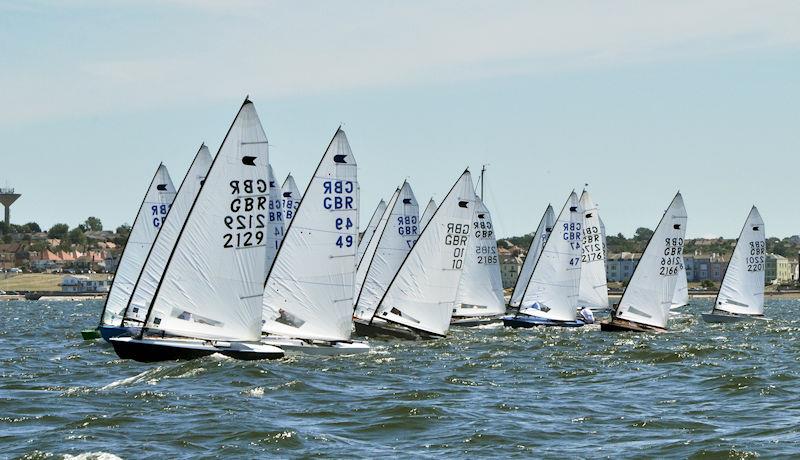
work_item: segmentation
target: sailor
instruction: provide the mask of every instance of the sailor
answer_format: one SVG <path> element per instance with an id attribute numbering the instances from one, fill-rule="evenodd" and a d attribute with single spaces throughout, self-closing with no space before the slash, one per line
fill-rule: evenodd
<path id="1" fill-rule="evenodd" d="M 593 324 L 594 322 L 594 317 L 593 313 L 589 307 L 585 307 L 580 311 L 580 315 L 582 320 L 585 324 Z"/>

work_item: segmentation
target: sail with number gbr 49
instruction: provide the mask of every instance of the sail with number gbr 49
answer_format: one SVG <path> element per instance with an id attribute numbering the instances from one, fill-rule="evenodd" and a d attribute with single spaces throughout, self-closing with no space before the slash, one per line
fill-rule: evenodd
<path id="1" fill-rule="evenodd" d="M 516 315 L 503 317 L 504 325 L 514 327 L 556 326 L 571 327 L 583 326 L 585 322 L 577 320 L 577 305 L 581 272 L 581 246 L 583 219 L 583 214 L 577 194 L 573 190 L 556 220 L 551 236 L 547 239 L 522 298 L 519 311 Z"/>
<path id="2" fill-rule="evenodd" d="M 302 204 L 296 212 L 286 232 L 273 266 L 264 283 L 262 305 L 264 322 L 262 343 L 277 345 L 287 351 L 321 354 L 347 354 L 364 352 L 369 349 L 366 343 L 351 341 L 354 274 L 358 229 L 358 196 L 357 165 L 344 131 L 338 128 L 325 152 L 305 191 Z"/>
<path id="3" fill-rule="evenodd" d="M 552 231 L 555 220 L 555 215 L 552 206 L 548 205 L 533 236 L 515 284 L 509 303 L 510 307 L 519 307 L 523 295 L 530 281 L 535 266 L 541 254 L 543 248 Z"/>
<path id="4" fill-rule="evenodd" d="M 505 314 L 505 305 L 496 238 L 490 212 L 481 199 L 476 196 L 468 245 L 451 325 L 472 326 L 499 320 L 499 315 Z"/>
<path id="5" fill-rule="evenodd" d="M 709 322 L 735 322 L 748 319 L 764 319 L 764 297 L 766 245 L 764 223 L 756 207 L 752 206 L 738 239 L 729 264 L 723 278 L 712 312 L 702 315 L 703 319 Z"/>
<path id="6" fill-rule="evenodd" d="M 145 326 L 137 336 L 110 339 L 119 357 L 145 361 L 194 358 L 219 353 L 239 359 L 263 359 L 283 357 L 281 348 L 258 343 L 261 337 L 261 301 L 266 270 L 266 218 L 270 188 L 267 181 L 268 149 L 267 139 L 252 102 L 246 99 L 241 107 L 208 171 L 206 178 L 190 209 L 170 254 L 147 315 Z"/>
<path id="7" fill-rule="evenodd" d="M 107 340 L 126 331 L 123 322 L 124 311 L 131 298 L 137 280 L 144 266 L 147 256 L 166 217 L 175 196 L 175 189 L 165 166 L 160 163 L 151 181 L 137 213 L 113 280 L 112 285 L 101 313 L 99 324 L 96 329 L 81 331 L 84 339 L 93 339 L 102 336 Z"/>
<path id="8" fill-rule="evenodd" d="M 475 192 L 470 173 L 467 169 L 458 179 L 420 234 L 389 285 L 379 303 L 376 312 L 370 321 L 355 321 L 356 332 L 363 335 L 386 335 L 412 339 L 420 337 L 444 337 L 448 332 L 468 242 L 475 196 Z"/>
<path id="9" fill-rule="evenodd" d="M 664 332 L 667 328 L 670 309 L 680 270 L 684 269 L 683 250 L 686 229 L 687 215 L 682 196 L 677 192 L 650 239 L 618 304 L 612 312 L 611 320 L 600 323 L 603 331 L 633 331 Z"/>
<path id="10" fill-rule="evenodd" d="M 133 294 L 124 312 L 125 326 L 129 327 L 129 332 L 137 333 L 144 324 L 148 310 L 165 269 L 168 258 L 175 246 L 180 229 L 184 226 L 191 204 L 195 201 L 212 161 L 211 155 L 206 145 L 201 145 L 179 188 L 168 214 L 148 255 L 143 269 L 136 283 Z"/>

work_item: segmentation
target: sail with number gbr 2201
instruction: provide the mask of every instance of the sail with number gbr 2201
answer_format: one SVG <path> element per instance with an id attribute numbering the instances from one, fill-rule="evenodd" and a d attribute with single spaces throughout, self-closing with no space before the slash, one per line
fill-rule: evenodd
<path id="1" fill-rule="evenodd" d="M 684 269 L 683 250 L 687 219 L 687 215 L 682 195 L 677 193 L 664 214 L 649 242 L 621 298 L 614 315 L 617 318 L 666 330 L 669 317 L 669 312 L 680 270 Z"/>
<path id="2" fill-rule="evenodd" d="M 406 257 L 379 304 L 375 317 L 419 331 L 437 336 L 444 336 L 448 332 L 468 242 L 470 225 L 475 197 L 475 192 L 470 173 L 467 169 L 458 179 L 418 238 L 416 243 Z"/>
<path id="3" fill-rule="evenodd" d="M 295 214 L 285 234 L 283 242 L 263 289 L 263 332 L 291 338 L 333 341 L 349 339 L 352 327 L 353 284 L 358 230 L 358 200 L 357 165 L 344 131 L 338 128 L 321 160 L 302 198 L 302 204 Z"/>
<path id="4" fill-rule="evenodd" d="M 740 234 L 738 240 L 722 282 L 719 293 L 714 306 L 714 310 L 720 310 L 728 313 L 759 316 L 764 314 L 764 292 L 766 252 L 764 223 L 756 207 L 752 206 Z"/>

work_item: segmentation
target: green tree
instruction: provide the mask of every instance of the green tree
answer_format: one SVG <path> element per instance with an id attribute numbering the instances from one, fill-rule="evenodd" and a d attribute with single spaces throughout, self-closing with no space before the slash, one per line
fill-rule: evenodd
<path id="1" fill-rule="evenodd" d="M 69 226 L 63 223 L 59 223 L 52 226 L 48 232 L 48 237 L 56 239 L 62 239 L 66 237 L 69 232 Z"/>
<path id="2" fill-rule="evenodd" d="M 22 231 L 26 233 L 37 233 L 42 231 L 41 228 L 38 223 L 34 222 L 30 222 L 25 224 L 22 226 Z"/>
<path id="3" fill-rule="evenodd" d="M 121 246 L 126 244 L 128 238 L 130 234 L 131 228 L 129 224 L 126 223 L 118 227 L 117 227 L 115 232 L 117 236 L 113 240 L 114 243 Z"/>
<path id="4" fill-rule="evenodd" d="M 12 236 L 9 234 L 4 234 L 3 237 L 3 242 L 7 244 L 12 242 L 13 240 Z"/>
<path id="5" fill-rule="evenodd" d="M 102 223 L 100 219 L 93 216 L 89 216 L 82 225 L 85 231 L 102 231 L 103 229 Z"/>
<path id="6" fill-rule="evenodd" d="M 654 231 L 644 227 L 637 228 L 633 239 L 637 241 L 643 242 L 647 242 L 651 238 L 654 233 Z"/>
<path id="7" fill-rule="evenodd" d="M 83 231 L 78 227 L 77 227 L 69 231 L 68 236 L 68 240 L 70 244 L 77 245 L 85 245 L 87 240 L 85 235 Z"/>

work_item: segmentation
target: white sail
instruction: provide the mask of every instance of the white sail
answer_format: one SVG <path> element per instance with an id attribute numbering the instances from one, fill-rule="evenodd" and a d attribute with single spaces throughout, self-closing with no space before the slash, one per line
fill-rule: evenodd
<path id="1" fill-rule="evenodd" d="M 463 317 L 472 316 L 492 316 L 501 314 L 505 312 L 505 304 L 496 238 L 490 212 L 481 199 L 476 195 L 472 219 L 471 233 L 464 262 L 463 270 L 456 299 L 453 316 Z"/>
<path id="2" fill-rule="evenodd" d="M 577 313 L 577 305 L 581 267 L 581 243 L 583 216 L 577 194 L 573 190 L 561 211 L 553 227 L 552 233 L 546 242 L 521 301 L 520 313 L 558 321 L 575 321 Z"/>
<path id="3" fill-rule="evenodd" d="M 387 205 L 385 201 L 381 199 L 373 213 L 363 234 L 359 242 L 356 262 L 356 266 L 360 267 L 368 247 L 372 241 L 380 220 L 386 211 Z"/>
<path id="4" fill-rule="evenodd" d="M 679 272 L 684 267 L 683 256 L 683 248 L 687 215 L 682 197 L 679 192 L 672 201 L 651 238 L 621 298 L 615 314 L 618 318 L 661 328 L 666 328 Z"/>
<path id="5" fill-rule="evenodd" d="M 267 262 L 266 268 L 268 272 L 271 268 L 274 261 L 284 235 L 284 220 L 283 199 L 281 195 L 281 188 L 278 184 L 271 165 L 268 166 L 269 196 L 269 205 L 267 217 L 267 254 L 266 258 Z"/>
<path id="6" fill-rule="evenodd" d="M 411 250 L 393 279 L 380 303 L 375 316 L 428 333 L 444 336 L 448 331 L 469 237 L 475 193 L 470 173 L 467 169 L 458 179 L 419 236 L 417 242 Z"/>
<path id="7" fill-rule="evenodd" d="M 198 194 L 212 161 L 211 155 L 207 147 L 203 144 L 198 151 L 179 188 L 168 215 L 148 255 L 143 269 L 138 279 L 130 302 L 125 311 L 125 320 L 143 323 L 145 319 L 156 290 L 161 280 L 169 257 L 177 241 L 178 235 L 185 223 L 191 206 Z"/>
<path id="8" fill-rule="evenodd" d="M 419 212 L 419 207 L 410 185 L 405 181 L 392 197 L 386 211 L 380 221 L 373 237 L 374 243 L 374 250 L 358 269 L 359 274 L 364 273 L 363 284 L 356 289 L 356 300 L 355 317 L 367 321 L 371 320 L 386 289 L 416 241 L 420 230 L 418 226 Z"/>
<path id="9" fill-rule="evenodd" d="M 165 166 L 160 164 L 150 184 L 138 211 L 117 268 L 103 311 L 101 322 L 104 325 L 118 326 L 122 324 L 124 311 L 129 302 L 137 280 L 144 266 L 147 256 L 160 229 L 164 223 L 176 193 L 171 179 Z"/>
<path id="10" fill-rule="evenodd" d="M 580 205 L 583 212 L 583 219 L 580 287 L 579 289 L 578 308 L 587 307 L 593 309 L 607 309 L 609 305 L 607 285 L 604 228 L 600 219 L 598 210 L 596 205 L 591 199 L 588 192 L 584 190 L 580 198 Z"/>
<path id="11" fill-rule="evenodd" d="M 316 170 L 303 196 L 303 204 L 297 211 L 285 235 L 283 243 L 265 283 L 263 297 L 264 332 L 295 338 L 329 340 L 348 340 L 352 326 L 352 300 L 354 288 L 354 272 L 358 233 L 357 166 L 344 131 L 338 129 Z"/>
<path id="12" fill-rule="evenodd" d="M 541 252 L 555 225 L 555 215 L 552 206 L 548 205 L 532 238 L 526 255 L 516 281 L 510 300 L 509 305 L 513 307 L 519 307 L 523 295 L 530 281 L 536 263 L 539 259 Z"/>
<path id="13" fill-rule="evenodd" d="M 724 276 L 714 308 L 736 314 L 757 315 L 763 315 L 764 309 L 765 262 L 766 252 L 764 223 L 756 207 L 753 205 L 742 230 Z"/>
<path id="14" fill-rule="evenodd" d="M 357 264 L 354 285 L 354 303 L 357 302 L 359 294 L 361 291 L 367 276 L 371 262 L 378 248 L 378 244 L 380 240 L 381 232 L 385 229 L 390 218 L 395 204 L 400 194 L 400 188 L 397 188 L 391 197 L 388 206 L 381 200 L 377 210 L 384 209 L 377 221 L 374 230 L 370 236 L 370 240 L 366 245 L 364 252 L 360 257 L 361 262 Z M 362 236 L 362 242 L 364 241 Z"/>
<path id="15" fill-rule="evenodd" d="M 267 171 L 269 161 L 267 139 L 253 104 L 247 99 L 243 104 L 211 165 L 204 183 L 194 202 L 167 263 L 165 272 L 157 289 L 147 319 L 146 328 L 167 334 L 209 340 L 258 341 L 261 334 L 261 299 L 266 271 L 266 230 L 269 194 Z"/>
<path id="16" fill-rule="evenodd" d="M 293 176 L 289 174 L 284 181 L 281 188 L 283 214 L 284 228 L 288 228 L 293 217 L 298 208 L 302 198 Z"/>
<path id="17" fill-rule="evenodd" d="M 681 268 L 679 272 L 674 293 L 671 304 L 671 309 L 679 308 L 688 305 L 689 302 L 688 285 L 687 277 L 685 268 Z"/>
<path id="18" fill-rule="evenodd" d="M 420 231 L 425 227 L 430 220 L 437 208 L 437 206 L 433 198 L 431 198 L 428 203 L 421 216 L 419 225 Z"/>

